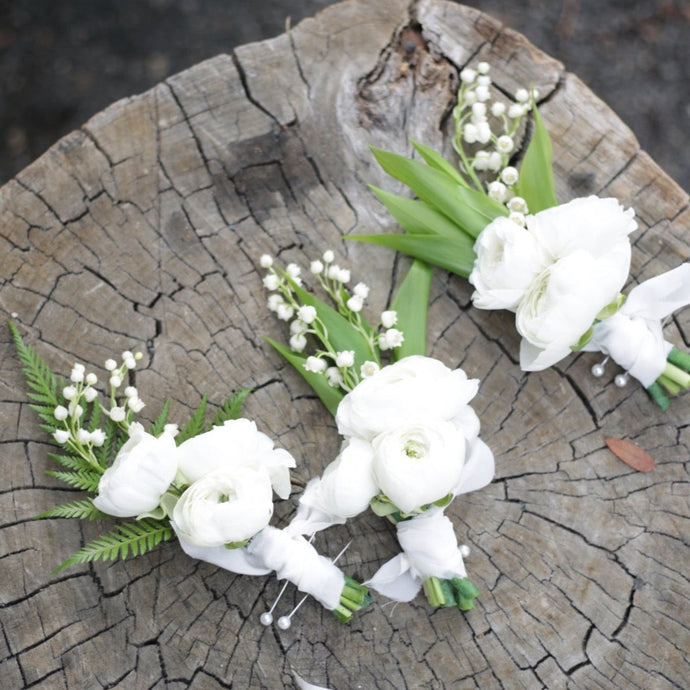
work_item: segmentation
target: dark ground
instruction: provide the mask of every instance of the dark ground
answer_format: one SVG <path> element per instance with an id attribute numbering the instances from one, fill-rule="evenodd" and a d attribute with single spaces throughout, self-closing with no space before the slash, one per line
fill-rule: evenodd
<path id="1" fill-rule="evenodd" d="M 327 0 L 0 0 L 0 184 L 5 182 L 63 136 L 115 100 L 145 90 L 167 76 L 243 43 L 275 36 L 284 30 L 286 16 L 291 16 L 293 25 L 333 2 Z M 633 130 L 643 146 L 686 190 L 690 190 L 690 81 L 690 0 L 468 0 L 467 3 L 499 18 L 579 75 Z"/>

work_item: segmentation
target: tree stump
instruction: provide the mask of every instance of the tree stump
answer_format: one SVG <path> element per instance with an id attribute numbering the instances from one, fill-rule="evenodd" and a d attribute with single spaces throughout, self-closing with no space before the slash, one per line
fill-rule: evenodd
<path id="1" fill-rule="evenodd" d="M 553 139 L 558 196 L 563 200 L 591 193 L 615 196 L 638 213 L 630 281 L 641 281 L 682 263 L 690 253 L 688 196 L 656 166 L 613 112 L 564 67 L 494 20 L 473 9 L 440 0 L 352 0 L 329 8 L 275 39 L 249 45 L 199 64 L 141 95 L 119 101 L 59 142 L 0 191 L 3 321 L 10 317 L 56 371 L 67 373 L 76 359 L 101 372 L 104 360 L 126 349 L 142 349 L 148 354 L 135 379 L 152 420 L 171 396 L 171 421 L 184 421 L 205 391 L 218 404 L 235 388 L 253 386 L 245 413 L 297 457 L 300 480 L 316 474 L 336 455 L 339 441 L 332 419 L 304 383 L 263 341 L 264 335 L 284 339 L 284 327 L 267 311 L 258 260 L 263 252 L 304 265 L 329 248 L 372 288 L 371 314 L 383 308 L 407 261 L 382 248 L 339 241 L 343 234 L 398 230 L 365 184 L 401 191 L 377 167 L 367 147 L 375 145 L 411 155 L 410 139 L 420 140 L 451 155 L 447 122 L 461 67 L 487 59 L 498 87 L 512 93 L 519 84 L 539 88 L 541 110 Z M 482 421 L 482 436 L 497 454 L 497 477 L 489 487 L 454 502 L 448 511 L 460 540 L 473 549 L 466 565 L 482 592 L 475 611 L 431 610 L 422 597 L 410 604 L 387 606 L 382 597 L 345 626 L 311 601 L 302 607 L 288 632 L 260 626 L 258 617 L 279 591 L 275 577 L 242 577 L 187 558 L 173 541 L 138 559 L 70 568 L 52 576 L 51 570 L 100 530 L 71 520 L 32 520 L 33 516 L 76 496 L 43 472 L 54 467 L 45 437 L 28 405 L 20 367 L 3 323 L 0 378 L 3 462 L 1 548 L 2 684 L 4 688 L 293 688 L 293 673 L 330 688 L 687 688 L 689 635 L 687 559 L 689 429 L 687 396 L 662 414 L 638 385 L 621 389 L 588 375 L 596 356 L 582 353 L 543 373 L 522 374 L 517 364 L 518 340 L 509 313 L 471 310 L 468 282 L 437 270 L 431 293 L 428 353 L 483 380 L 474 405 Z M 317 536 L 316 548 L 333 557 L 350 538 L 354 542 L 341 561 L 346 571 L 364 580 L 398 550 L 391 525 L 369 513 Z M 604 437 L 628 438 L 650 452 L 659 464 L 648 474 L 634 472 L 605 449 Z M 685 309 L 667 325 L 667 338 L 686 348 L 690 339 L 690 312 Z M 277 507 L 278 524 L 290 519 L 295 499 Z M 299 598 L 291 588 L 283 602 L 286 611 Z"/>

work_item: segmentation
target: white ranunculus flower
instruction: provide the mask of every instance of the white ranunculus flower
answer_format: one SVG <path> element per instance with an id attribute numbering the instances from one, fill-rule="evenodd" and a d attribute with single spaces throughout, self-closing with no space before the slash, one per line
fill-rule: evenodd
<path id="1" fill-rule="evenodd" d="M 268 525 L 273 511 L 271 480 L 265 470 L 246 467 L 232 467 L 214 470 L 195 481 L 186 489 L 175 505 L 172 516 L 176 533 L 186 542 L 195 546 L 210 547 L 246 541 Z"/>
<path id="2" fill-rule="evenodd" d="M 532 281 L 547 265 L 547 258 L 532 234 L 508 218 L 501 216 L 489 224 L 480 234 L 473 248 L 477 256 L 469 280 L 476 289 L 471 298 L 475 307 L 483 309 L 515 309 Z"/>
<path id="3" fill-rule="evenodd" d="M 340 435 L 371 441 L 377 435 L 395 428 L 429 420 L 451 421 L 464 419 L 467 405 L 478 391 L 478 381 L 467 377 L 461 369 L 452 370 L 436 359 L 416 355 L 401 359 L 360 382 L 339 404 L 336 414 L 336 421 Z"/>
<path id="4" fill-rule="evenodd" d="M 554 364 L 567 355 L 592 325 L 598 313 L 616 299 L 627 275 L 627 271 L 617 270 L 609 259 L 617 252 L 610 252 L 605 258 L 597 259 L 584 250 L 577 250 L 552 264 L 534 280 L 518 308 L 516 314 L 516 328 L 523 337 L 520 354 L 520 367 L 526 371 L 541 370 Z M 628 244 L 618 247 L 619 264 L 629 263 L 630 248 Z"/>
<path id="5" fill-rule="evenodd" d="M 382 433 L 372 441 L 375 454 L 373 466 L 374 477 L 382 492 L 402 511 L 407 513 L 438 500 L 452 492 L 459 483 L 462 475 L 466 452 L 466 439 L 461 430 L 452 422 L 437 421 L 407 425 Z"/>
<path id="6" fill-rule="evenodd" d="M 265 434 L 257 430 L 255 422 L 246 419 L 228 420 L 222 425 L 185 441 L 179 447 L 179 470 L 190 483 L 217 469 L 230 469 L 242 467 L 262 468 L 267 471 L 276 494 L 284 499 L 289 496 L 291 487 L 290 483 L 289 468 L 295 467 L 295 460 L 286 450 L 274 448 L 274 442 Z"/>
<path id="7" fill-rule="evenodd" d="M 527 217 L 527 229 L 554 262 L 579 250 L 584 250 L 594 257 L 602 258 L 612 251 L 617 252 L 621 244 L 629 246 L 628 235 L 637 228 L 632 209 L 625 210 L 616 199 L 591 196 L 583 198 L 576 198 L 567 203 L 553 207 Z"/>
<path id="8" fill-rule="evenodd" d="M 371 500 L 379 491 L 373 475 L 372 468 L 374 456 L 374 450 L 371 444 L 358 438 L 351 438 L 345 440 L 336 459 L 327 466 L 318 484 L 316 494 L 310 502 L 329 514 L 343 518 L 350 518 L 365 510 Z"/>
<path id="9" fill-rule="evenodd" d="M 174 478 L 178 468 L 178 458 L 176 445 L 173 436 L 167 432 L 158 437 L 146 433 L 142 425 L 135 422 L 129 426 L 129 438 L 119 451 L 112 466 L 105 471 L 99 482 L 98 495 L 93 502 L 98 509 L 107 514 L 118 517 L 133 517 L 155 509 Z"/>

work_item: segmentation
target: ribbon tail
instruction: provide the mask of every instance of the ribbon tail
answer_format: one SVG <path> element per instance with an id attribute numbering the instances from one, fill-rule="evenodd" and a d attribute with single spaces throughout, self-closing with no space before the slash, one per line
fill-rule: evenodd
<path id="1" fill-rule="evenodd" d="M 401 553 L 380 567 L 378 571 L 364 584 L 382 595 L 399 602 L 408 602 L 414 599 L 421 588 L 422 581 L 412 573 L 409 559 L 405 553 Z"/>
<path id="2" fill-rule="evenodd" d="M 643 282 L 631 291 L 621 310 L 625 314 L 651 320 L 663 319 L 675 311 L 690 304 L 690 263 L 685 263 L 676 268 Z"/>

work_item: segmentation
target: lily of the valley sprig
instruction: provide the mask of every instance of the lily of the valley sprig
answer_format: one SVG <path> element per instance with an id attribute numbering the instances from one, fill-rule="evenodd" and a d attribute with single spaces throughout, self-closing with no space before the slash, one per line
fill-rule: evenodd
<path id="1" fill-rule="evenodd" d="M 440 361 L 424 356 L 427 305 L 431 270 L 419 260 L 413 263 L 389 308 L 380 315 L 376 326 L 370 326 L 362 314 L 370 288 L 359 282 L 349 291 L 350 272 L 334 263 L 333 251 L 329 251 L 309 266 L 312 278 L 335 306 L 328 305 L 303 288 L 301 269 L 293 263 L 280 270 L 269 256 L 261 257 L 261 265 L 268 271 L 263 283 L 269 292 L 268 306 L 280 319 L 289 322 L 289 348 L 268 340 L 305 377 L 332 413 L 343 439 L 339 455 L 327 466 L 321 476 L 310 481 L 300 500 L 300 507 L 288 529 L 307 535 L 346 521 L 370 507 L 377 514 L 394 522 L 402 553 L 384 565 L 366 584 L 375 590 L 398 601 L 411 601 L 422 586 L 432 606 L 455 606 L 463 610 L 472 608 L 479 591 L 466 574 L 463 557 L 469 555 L 468 547 L 458 545 L 453 527 L 444 510 L 456 496 L 489 484 L 495 470 L 492 452 L 479 438 L 479 420 L 469 404 L 477 391 L 479 381 L 468 378 L 461 369 L 451 370 Z"/>
<path id="2" fill-rule="evenodd" d="M 669 397 L 690 387 L 690 358 L 663 338 L 662 321 L 672 313 L 690 303 L 690 265 L 686 263 L 635 287 L 628 295 L 622 294 L 630 269 L 631 246 L 629 236 L 637 227 L 632 209 L 624 209 L 617 200 L 592 196 L 558 204 L 553 181 L 551 143 L 545 126 L 534 104 L 539 94 L 521 87 L 509 103 L 492 88 L 489 64 L 480 62 L 476 69 L 464 68 L 453 114 L 455 126 L 453 146 L 458 156 L 457 168 L 424 144 L 411 142 L 421 161 L 373 148 L 373 153 L 384 170 L 413 190 L 416 200 L 395 195 L 376 188 L 371 188 L 407 233 L 403 235 L 376 235 L 347 237 L 387 246 L 469 279 L 475 289 L 472 300 L 476 308 L 513 310 L 516 328 L 522 337 L 519 363 L 525 372 L 548 368 L 576 350 L 600 351 L 618 363 L 626 373 L 615 377 L 616 385 L 625 385 L 629 374 L 639 380 L 662 409 L 669 405 Z M 532 134 L 518 170 L 515 166 L 520 122 L 532 111 Z M 602 363 L 592 366 L 594 376 L 603 376 Z"/>
<path id="3" fill-rule="evenodd" d="M 88 543 L 56 569 L 99 560 L 112 560 L 143 554 L 175 536 L 185 553 L 238 574 L 262 575 L 275 571 L 279 578 L 289 580 L 345 622 L 370 602 L 366 588 L 348 577 L 300 535 L 271 527 L 274 493 L 285 500 L 291 492 L 290 469 L 296 465 L 293 457 L 258 429 L 255 422 L 239 417 L 249 389 L 240 390 L 219 407 L 210 425 L 206 421 L 206 396 L 185 426 L 168 423 L 169 400 L 148 430 L 134 418 L 145 406 L 136 387 L 126 384 L 142 355 L 124 351 L 120 365 L 112 358 L 105 362 L 108 384 L 107 395 L 97 392 L 98 377 L 81 363 L 74 363 L 68 383 L 60 382 L 32 347 L 25 344 L 14 324 L 9 325 L 26 377 L 31 405 L 60 452 L 50 455 L 64 469 L 47 473 L 86 494 L 84 498 L 46 510 L 38 518 L 123 519 L 109 532 Z"/>

